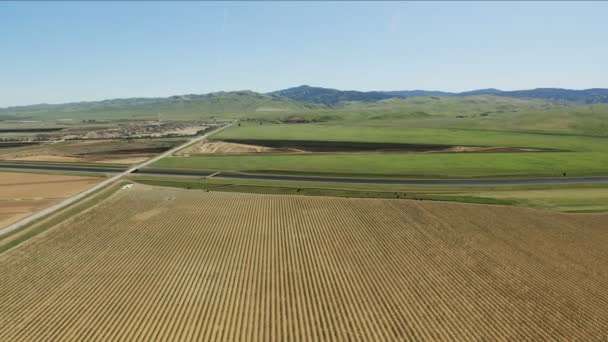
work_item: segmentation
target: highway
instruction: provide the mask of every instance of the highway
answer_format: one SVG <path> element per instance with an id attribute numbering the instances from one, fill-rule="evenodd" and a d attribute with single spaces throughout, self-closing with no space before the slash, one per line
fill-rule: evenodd
<path id="1" fill-rule="evenodd" d="M 0 162 L 0 169 L 55 171 L 108 173 L 119 173 L 120 177 L 132 173 L 144 175 L 206 177 L 212 176 L 217 178 L 285 181 L 302 181 L 336 183 L 373 184 L 414 185 L 427 186 L 502 186 L 525 185 L 549 185 L 572 184 L 608 183 L 608 176 L 566 177 L 518 178 L 492 178 L 470 179 L 429 179 L 377 178 L 330 177 L 320 176 L 304 176 L 273 174 L 262 174 L 200 170 L 168 169 L 148 168 L 144 167 L 162 158 L 197 141 L 206 137 L 206 135 L 172 150 L 166 152 L 142 164 L 128 170 L 107 167 L 58 165 L 54 164 L 29 164 Z"/>
<path id="2" fill-rule="evenodd" d="M 122 172 L 126 170 L 126 168 L 107 167 L 101 166 L 94 166 L 90 167 L 88 166 L 66 165 L 52 164 L 36 163 L 38 164 L 30 163 L 20 163 L 0 162 L 0 169 L 6 169 L 27 170 L 38 171 L 36 170 L 45 171 L 57 171 L 80 172 L 108 173 L 118 173 Z"/>
<path id="3" fill-rule="evenodd" d="M 341 177 L 307 176 L 282 175 L 278 174 L 260 174 L 229 172 L 200 171 L 196 170 L 162 169 L 148 168 L 146 169 L 138 169 L 137 174 L 164 176 L 179 176 L 206 177 L 212 175 L 216 178 L 263 180 L 288 181 L 303 181 L 337 183 L 373 184 L 415 185 L 428 186 L 487 186 L 530 185 L 576 184 L 587 183 L 608 183 L 608 176 L 584 177 L 508 178 L 458 179 L 410 179 L 388 178 L 363 178 Z"/>

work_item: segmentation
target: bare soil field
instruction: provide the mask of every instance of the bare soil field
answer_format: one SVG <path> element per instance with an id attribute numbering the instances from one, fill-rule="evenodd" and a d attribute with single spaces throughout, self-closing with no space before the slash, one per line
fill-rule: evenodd
<path id="1" fill-rule="evenodd" d="M 73 176 L 21 173 L 0 172 L 0 228 L 9 225 L 30 214 L 76 194 L 101 181 L 101 178 Z"/>
<path id="2" fill-rule="evenodd" d="M 179 136 L 191 136 L 207 129 L 210 126 L 202 122 L 184 121 L 165 121 L 161 122 L 155 121 L 140 122 L 124 124 L 104 129 L 92 130 L 84 132 L 74 132 L 68 137 L 77 137 L 87 139 L 112 138 L 131 138 L 154 137 Z"/>
<path id="3" fill-rule="evenodd" d="M 4 199 L 0 200 L 0 228 L 7 226 L 36 211 L 44 209 L 46 207 L 50 206 L 58 200 L 54 199 L 45 199 L 42 198 L 38 199 L 29 199 L 7 200 Z"/>
<path id="4" fill-rule="evenodd" d="M 229 154 L 252 153 L 256 153 L 303 152 L 299 150 L 286 148 L 277 148 L 246 144 L 235 143 L 219 141 L 201 141 L 177 152 L 175 155 L 180 156 L 207 154 Z"/>
<path id="5" fill-rule="evenodd" d="M 25 147 L 0 149 L 0 160 L 27 161 L 56 162 L 106 163 L 121 164 L 133 164 L 141 162 L 153 156 L 169 149 L 183 142 L 182 139 L 117 139 L 113 140 L 92 140 L 66 141 L 46 143 Z"/>
<path id="6" fill-rule="evenodd" d="M 521 208 L 418 201 L 263 195 L 195 191 L 135 185 L 132 189 L 121 190 L 84 215 L 76 217 L 0 255 L 0 327 L 0 341 L 79 340 L 313 340 L 415 340 L 488 341 L 601 340 L 608 337 L 608 231 L 606 215 L 566 215 Z"/>
<path id="7" fill-rule="evenodd" d="M 13 139 L 19 137 L 26 141 L 47 141 L 52 140 L 56 141 L 70 139 L 100 139 L 149 138 L 187 136 L 192 136 L 215 125 L 200 121 L 159 121 L 155 120 L 149 121 L 100 121 L 94 120 L 82 120 L 82 122 L 73 122 L 69 120 L 63 123 L 61 127 L 38 127 L 42 123 L 30 123 L 25 127 L 23 122 L 20 126 L 13 126 L 2 123 L 0 130 L 0 139 Z"/>

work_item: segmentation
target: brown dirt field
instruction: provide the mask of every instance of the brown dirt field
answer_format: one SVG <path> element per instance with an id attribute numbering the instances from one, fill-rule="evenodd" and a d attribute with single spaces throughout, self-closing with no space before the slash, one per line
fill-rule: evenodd
<path id="1" fill-rule="evenodd" d="M 127 165 L 134 164 L 139 164 L 150 158 L 147 156 L 143 156 L 145 157 L 130 157 L 111 159 L 106 159 L 96 162 L 103 164 L 105 163 L 110 164 L 129 164 Z"/>
<path id="2" fill-rule="evenodd" d="M 520 208 L 417 201 L 262 195 L 193 191 L 136 185 L 118 193 L 89 212 L 0 255 L 0 273 L 6 281 L 0 282 L 0 340 L 276 340 L 464 340 L 512 341 L 577 340 L 586 341 L 606 339 L 608 331 L 607 215 L 566 215 Z"/>
<path id="3" fill-rule="evenodd" d="M 182 142 L 181 141 L 168 139 L 163 140 L 141 139 L 134 139 L 132 140 L 101 140 L 79 141 L 64 141 L 20 148 L 10 148 L 0 152 L 0 160 L 33 161 L 60 162 L 101 163 L 124 164 L 135 164 L 173 147 Z"/>
<path id="4" fill-rule="evenodd" d="M 84 158 L 71 157 L 51 155 L 31 155 L 27 156 L 18 156 L 5 160 L 26 161 L 35 161 L 56 162 L 83 162 Z"/>
<path id="5" fill-rule="evenodd" d="M 7 226 L 17 221 L 33 212 L 43 209 L 51 205 L 57 201 L 56 199 L 27 199 L 23 200 L 0 200 L 0 228 Z"/>
<path id="6" fill-rule="evenodd" d="M 568 215 L 511 207 L 418 201 L 240 194 L 174 189 L 136 185 L 128 190 L 121 190 L 83 216 L 79 216 L 0 255 L 0 327 L 0 341 L 77 340 L 312 340 L 360 340 L 531 341 L 564 340 L 596 341 L 608 338 L 608 231 L 606 215 Z"/>
<path id="7" fill-rule="evenodd" d="M 29 214 L 42 209 L 85 190 L 102 180 L 102 178 L 43 174 L 0 172 L 0 228 L 17 221 L 21 218 Z"/>
<path id="8" fill-rule="evenodd" d="M 87 158 L 71 157 L 48 155 L 38 155 L 34 156 L 17 157 L 9 159 L 16 161 L 24 161 L 67 162 L 95 162 L 103 164 L 124 164 L 128 165 L 133 164 L 140 163 L 144 161 L 150 157 L 148 155 L 141 157 L 132 157 L 126 156 L 123 158 L 115 158 L 115 155 L 111 156 L 107 156 L 102 155 L 95 158 Z"/>
<path id="9" fill-rule="evenodd" d="M 265 153 L 288 152 L 300 152 L 299 150 L 291 149 L 283 149 L 253 145 L 215 141 L 212 142 L 208 141 L 204 141 L 188 147 L 177 152 L 175 155 L 182 156 L 202 154 L 223 154 L 246 153 Z"/>

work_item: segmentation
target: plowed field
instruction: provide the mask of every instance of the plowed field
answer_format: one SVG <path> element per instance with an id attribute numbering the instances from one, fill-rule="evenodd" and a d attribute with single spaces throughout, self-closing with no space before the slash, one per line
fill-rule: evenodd
<path id="1" fill-rule="evenodd" d="M 8 225 L 34 212 L 55 204 L 65 198 L 78 194 L 102 180 L 102 178 L 59 175 L 4 172 L 0 172 L 0 228 Z"/>
<path id="2" fill-rule="evenodd" d="M 608 337 L 608 215 L 575 216 L 517 208 L 416 201 L 261 195 L 170 189 L 138 185 L 118 193 L 88 212 L 0 255 L 0 341 L 81 340 L 242 340 L 400 340 L 569 340 L 592 341 Z"/>

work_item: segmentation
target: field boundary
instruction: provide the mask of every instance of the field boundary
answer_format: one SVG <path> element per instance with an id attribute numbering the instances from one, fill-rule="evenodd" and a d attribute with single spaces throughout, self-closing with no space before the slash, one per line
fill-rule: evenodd
<path id="1" fill-rule="evenodd" d="M 94 192 L 83 200 L 73 203 L 57 212 L 51 213 L 36 220 L 20 229 L 12 231 L 0 237 L 0 254 L 1 254 L 42 233 L 58 225 L 68 221 L 72 218 L 82 214 L 92 209 L 114 194 L 125 182 L 110 184 Z"/>
<path id="2" fill-rule="evenodd" d="M 328 174 L 296 173 L 290 172 L 280 173 L 269 171 L 267 173 L 258 171 L 254 172 L 221 171 L 205 169 L 173 168 L 157 168 L 151 167 L 137 170 L 138 174 L 152 175 L 206 177 L 214 173 L 214 178 L 265 180 L 296 181 L 326 182 L 343 183 L 414 185 L 429 186 L 454 185 L 473 186 L 531 185 L 568 184 L 601 183 L 608 183 L 608 175 L 593 175 L 577 177 L 506 177 L 502 178 L 492 177 L 462 178 L 445 178 L 413 177 L 408 178 L 400 177 L 390 177 L 379 175 L 375 177 L 350 177 L 338 174 Z"/>
<path id="3" fill-rule="evenodd" d="M 154 179 L 143 179 L 133 178 L 134 182 L 147 185 L 206 191 L 229 192 L 235 192 L 255 194 L 286 195 L 309 196 L 335 197 L 340 198 L 371 198 L 394 199 L 419 200 L 442 201 L 475 204 L 512 205 L 519 204 L 515 201 L 468 195 L 457 193 L 432 194 L 409 191 L 401 191 L 346 189 L 315 187 L 275 185 L 258 185 L 233 183 L 211 184 L 205 184 L 195 180 L 191 181 L 170 179 L 166 180 Z"/>

